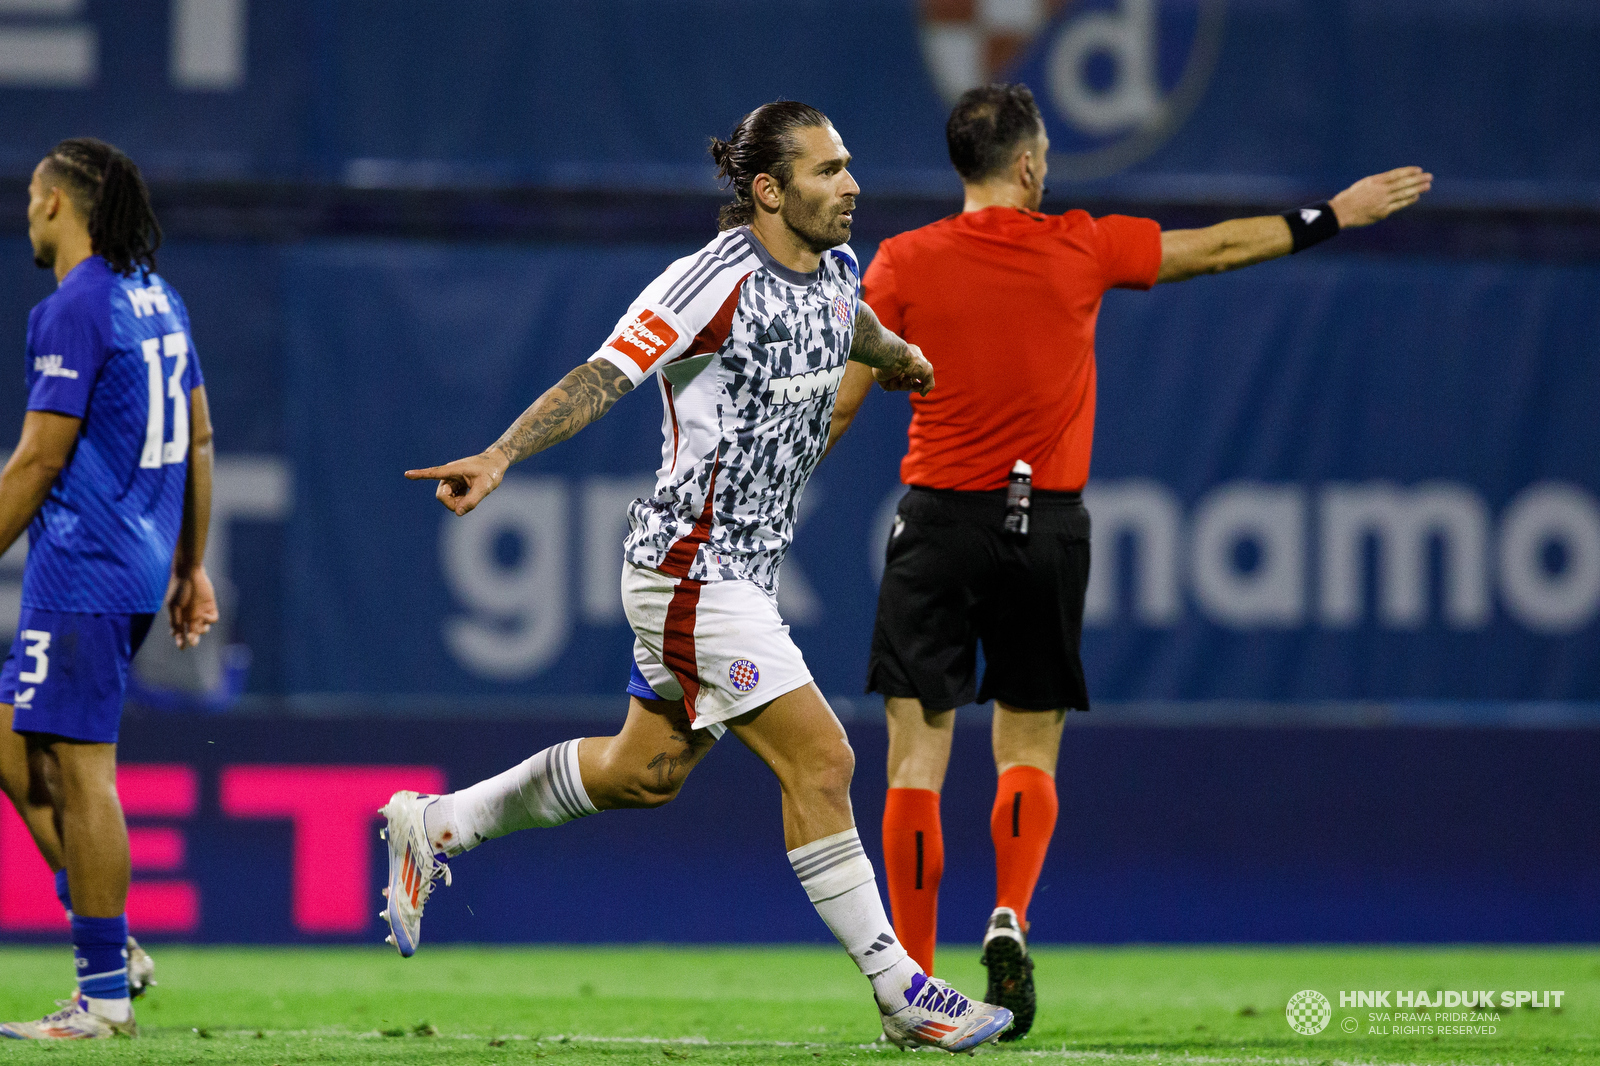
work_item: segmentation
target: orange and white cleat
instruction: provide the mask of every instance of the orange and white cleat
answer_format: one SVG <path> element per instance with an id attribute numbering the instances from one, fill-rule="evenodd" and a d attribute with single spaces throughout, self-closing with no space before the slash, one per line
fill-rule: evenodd
<path id="1" fill-rule="evenodd" d="M 906 993 L 908 1005 L 892 1013 L 882 1015 L 883 1031 L 888 1040 L 903 1049 L 936 1048 L 951 1052 L 969 1052 L 984 1044 L 996 1041 L 1013 1023 L 1012 1012 L 1006 1008 L 971 1000 L 957 992 L 943 981 L 917 973 Z"/>
<path id="2" fill-rule="evenodd" d="M 442 878 L 447 886 L 452 882 L 448 866 L 435 858 L 424 825 L 423 811 L 437 797 L 420 795 L 411 791 L 399 791 L 378 811 L 388 822 L 380 834 L 387 842 L 389 859 L 385 909 L 378 915 L 389 924 L 390 934 L 386 939 L 404 957 L 413 956 L 420 942 L 420 926 L 423 909 L 437 881 Z"/>

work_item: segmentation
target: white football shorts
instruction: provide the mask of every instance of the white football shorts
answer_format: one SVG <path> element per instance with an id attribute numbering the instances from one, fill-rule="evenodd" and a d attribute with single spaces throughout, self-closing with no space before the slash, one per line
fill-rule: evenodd
<path id="1" fill-rule="evenodd" d="M 636 636 L 633 654 L 641 672 L 657 694 L 666 699 L 683 698 L 692 726 L 719 736 L 726 730 L 723 723 L 811 682 L 813 678 L 778 611 L 774 596 L 747 580 L 699 581 L 675 577 L 625 562 L 622 577 L 622 598 L 626 617 Z"/>

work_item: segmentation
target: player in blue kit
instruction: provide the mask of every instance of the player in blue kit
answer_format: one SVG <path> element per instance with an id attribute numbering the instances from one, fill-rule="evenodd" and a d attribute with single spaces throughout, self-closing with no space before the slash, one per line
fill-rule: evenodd
<path id="1" fill-rule="evenodd" d="M 57 145 L 35 170 L 29 187 L 28 226 L 36 264 L 54 271 L 60 287 L 30 313 L 26 353 L 27 409 L 18 446 L 0 474 L 0 553 L 27 529 L 30 543 L 15 641 L 0 673 L 0 714 L 12 727 L 0 741 L 8 788 L 47 857 L 55 846 L 65 865 L 78 989 L 41 1021 L 0 1025 L 0 1036 L 21 1039 L 65 1039 L 137 1035 L 129 994 L 125 907 L 130 877 L 128 837 L 116 788 L 116 741 L 129 663 L 165 604 L 178 647 L 192 646 L 218 617 L 214 592 L 202 565 L 210 510 L 212 429 L 184 304 L 153 270 L 160 232 L 137 168 L 125 154 L 97 140 L 76 138 Z"/>

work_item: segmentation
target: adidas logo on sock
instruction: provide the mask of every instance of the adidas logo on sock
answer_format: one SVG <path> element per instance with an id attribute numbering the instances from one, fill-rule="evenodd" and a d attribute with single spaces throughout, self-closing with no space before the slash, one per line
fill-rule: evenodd
<path id="1" fill-rule="evenodd" d="M 888 948 L 898 943 L 890 933 L 881 933 L 874 942 L 863 954 L 864 957 L 872 955 Z"/>

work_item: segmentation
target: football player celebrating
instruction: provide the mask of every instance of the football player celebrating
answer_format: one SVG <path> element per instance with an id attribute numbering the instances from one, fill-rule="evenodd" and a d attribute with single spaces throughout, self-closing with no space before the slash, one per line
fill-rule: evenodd
<path id="1" fill-rule="evenodd" d="M 736 199 L 722 210 L 719 235 L 698 253 L 675 262 L 639 296 L 598 351 L 537 400 L 487 451 L 446 465 L 406 472 L 413 479 L 438 479 L 437 498 L 463 517 L 499 485 L 509 466 L 570 437 L 654 374 L 664 397 L 663 454 L 654 495 L 632 503 L 622 576 L 624 609 L 635 634 L 636 700 L 616 737 L 571 739 L 494 778 L 441 798 L 398 792 L 384 809 L 391 857 L 386 918 L 402 956 L 417 949 L 422 908 L 436 877 L 449 877 L 435 853 L 451 856 L 514 829 L 555 825 L 605 809 L 664 803 L 716 735 L 729 730 L 774 770 L 782 790 L 784 835 L 792 867 L 818 912 L 871 983 L 887 1036 L 899 1045 L 965 1050 L 996 1039 L 1012 1021 L 1010 1011 L 970 1000 L 922 971 L 893 935 L 855 826 L 848 792 L 855 761 L 844 731 L 815 684 L 775 605 L 778 568 L 793 537 L 797 498 L 828 445 L 835 394 L 850 359 L 865 365 L 886 388 L 927 392 L 935 384 L 920 351 L 885 330 L 859 295 L 859 265 L 847 245 L 858 187 L 847 170 L 851 158 L 827 117 L 807 105 L 782 100 L 745 115 L 728 141 L 713 141 L 712 154 Z"/>

